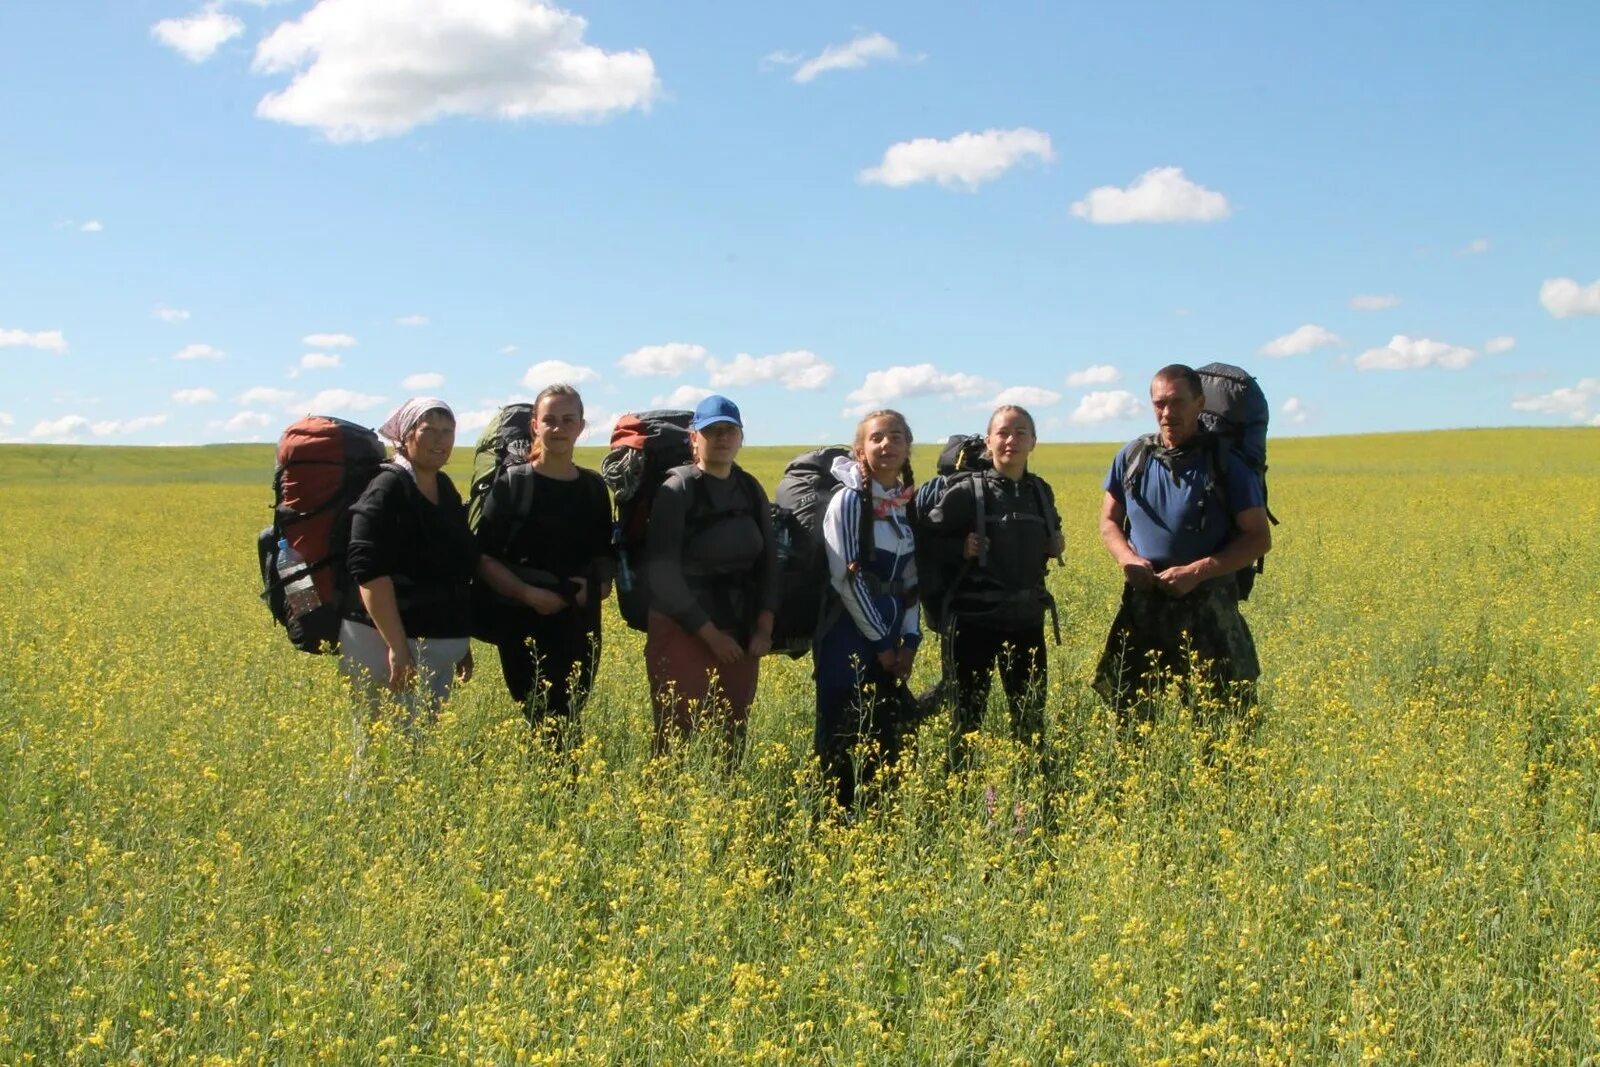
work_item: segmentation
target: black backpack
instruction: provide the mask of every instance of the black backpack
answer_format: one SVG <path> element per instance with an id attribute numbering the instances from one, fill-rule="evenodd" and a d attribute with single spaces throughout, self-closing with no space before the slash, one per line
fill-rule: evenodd
<path id="1" fill-rule="evenodd" d="M 263 583 L 263 596 L 277 624 L 284 626 L 291 643 L 301 651 L 316 653 L 337 648 L 341 620 L 355 590 L 345 565 L 351 522 L 349 510 L 384 465 L 385 447 L 372 430 L 338 418 L 310 415 L 288 426 L 279 439 L 273 481 L 273 521 L 257 537 L 257 556 Z M 298 617 L 291 617 L 276 564 L 279 539 L 286 539 L 305 561 L 321 605 Z"/>
<path id="2" fill-rule="evenodd" d="M 485 497 L 507 468 L 527 462 L 532 444 L 531 422 L 535 406 L 527 402 L 503 406 L 491 420 L 475 445 L 472 475 L 467 507 L 469 526 L 475 533 L 479 526 Z"/>
<path id="3" fill-rule="evenodd" d="M 1015 491 L 1033 496 L 1034 511 L 994 508 L 992 498 L 1008 496 L 1014 490 L 995 481 L 1004 477 L 995 472 L 980 435 L 956 435 L 949 438 L 939 457 L 938 472 L 945 480 L 944 495 L 916 515 L 919 588 L 925 617 L 932 629 L 948 637 L 958 616 L 1001 628 L 1031 626 L 1050 613 L 1057 643 L 1061 642 L 1054 601 L 1044 585 L 1043 573 L 1059 517 L 1046 483 L 1036 475 L 1027 474 Z M 973 515 L 948 515 L 945 504 L 957 487 L 971 491 Z M 988 548 L 975 560 L 964 559 L 963 546 L 968 533 L 981 532 L 989 538 Z"/>
<path id="4" fill-rule="evenodd" d="M 831 591 L 822 524 L 830 501 L 842 485 L 831 473 L 834 459 L 851 456 L 851 450 L 841 446 L 830 446 L 802 453 L 788 463 L 778 483 L 771 508 L 773 533 L 778 542 L 782 591 L 773 631 L 772 651 L 798 658 L 808 652 L 821 624 Z"/>
<path id="5" fill-rule="evenodd" d="M 617 596 L 619 610 L 626 624 L 635 630 L 646 631 L 649 606 L 649 584 L 646 569 L 646 547 L 650 512 L 657 491 L 671 469 L 692 462 L 688 433 L 693 411 L 661 409 L 620 416 L 614 426 L 608 454 L 601 463 L 601 474 L 612 493 L 616 505 L 618 569 Z"/>
<path id="6" fill-rule="evenodd" d="M 1245 370 L 1229 364 L 1213 363 L 1197 369 L 1203 385 L 1205 404 L 1200 416 L 1201 425 L 1207 436 L 1210 474 L 1207 490 L 1221 501 L 1231 521 L 1233 513 L 1227 506 L 1225 467 L 1229 452 L 1240 457 L 1259 479 L 1264 506 L 1267 501 L 1267 442 L 1270 406 L 1257 380 Z M 1139 474 L 1153 449 L 1160 444 L 1159 434 L 1144 434 L 1130 445 L 1124 468 L 1123 484 L 1126 497 L 1133 492 Z M 1254 564 L 1234 573 L 1241 600 L 1249 600 L 1257 575 L 1264 572 L 1264 559 L 1257 559 Z M 1267 506 L 1267 516 L 1274 526 L 1280 522 Z"/>

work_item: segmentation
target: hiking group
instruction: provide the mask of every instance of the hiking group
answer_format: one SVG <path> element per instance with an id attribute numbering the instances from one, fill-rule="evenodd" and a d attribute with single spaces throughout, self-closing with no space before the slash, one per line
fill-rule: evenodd
<path id="1" fill-rule="evenodd" d="M 466 500 L 443 470 L 456 443 L 454 411 L 438 397 L 411 398 L 375 433 L 341 420 L 311 416 L 290 426 L 279 442 L 274 521 L 258 538 L 265 597 L 297 648 L 339 652 L 341 666 L 372 715 L 392 703 L 407 730 L 432 717 L 454 682 L 472 675 L 472 636 L 495 647 L 506 687 L 531 724 L 557 748 L 572 744 L 602 649 L 601 604 L 615 592 L 625 624 L 642 632 L 658 756 L 704 727 L 714 730 L 728 767 L 739 760 L 765 654 L 811 655 L 815 692 L 814 752 L 836 801 L 848 810 L 926 717 L 947 706 L 951 714 L 949 767 L 965 769 L 998 671 L 1014 736 L 1047 769 L 1045 619 L 1061 641 L 1045 568 L 1063 553 L 1062 523 L 1051 487 L 1027 467 L 1038 438 L 1032 415 L 1014 404 L 995 409 L 983 435 L 950 437 L 933 476 L 918 487 L 911 471 L 912 428 L 898 411 L 876 410 L 859 420 L 851 446 L 807 451 L 788 464 L 771 503 L 761 483 L 737 464 L 745 423 L 734 401 L 713 394 L 691 411 L 650 411 L 619 418 L 599 473 L 577 466 L 573 451 L 585 428 L 583 399 L 571 385 L 549 386 L 532 403 L 504 407 L 479 440 Z M 1099 533 L 1125 578 L 1121 599 L 1092 686 L 1125 717 L 1138 717 L 1164 683 L 1238 707 L 1252 702 L 1260 665 L 1239 605 L 1272 542 L 1264 488 L 1267 401 L 1248 373 L 1216 364 L 1162 367 L 1149 387 L 1158 428 L 1119 450 L 1104 481 Z M 940 636 L 940 683 L 921 697 L 907 687 L 926 627 Z"/>

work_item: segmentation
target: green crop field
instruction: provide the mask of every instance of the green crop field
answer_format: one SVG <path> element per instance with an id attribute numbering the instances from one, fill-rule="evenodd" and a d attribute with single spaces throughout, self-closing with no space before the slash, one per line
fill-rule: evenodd
<path id="1" fill-rule="evenodd" d="M 1274 442 L 1275 548 L 1247 611 L 1265 666 L 1263 703 L 1254 719 L 1216 724 L 1169 705 L 1147 730 L 1126 734 L 1085 689 L 1116 601 L 1118 574 L 1098 544 L 1094 518 L 1112 446 L 1042 446 L 1034 467 L 1055 485 L 1068 528 L 1068 561 L 1050 576 L 1064 631 L 1050 658 L 1050 735 L 1057 780 L 1030 775 L 994 706 L 973 772 L 945 777 L 943 721 L 926 724 L 898 789 L 856 825 L 819 818 L 809 759 L 812 703 L 807 661 L 767 660 L 744 764 L 725 778 L 709 750 L 652 763 L 641 639 L 609 614 L 600 677 L 575 757 L 555 757 L 531 742 L 489 652 L 420 744 L 380 730 L 362 765 L 353 765 L 351 707 L 332 658 L 295 654 L 258 601 L 252 538 L 268 516 L 270 448 L 130 449 L 0 448 L 0 1064 L 1038 1063 L 1594 1063 L 1600 1044 L 1600 429 L 1479 431 Z M 771 487 L 790 449 L 749 449 L 745 463 Z M 917 664 L 921 683 L 938 671 L 931 648 Z"/>

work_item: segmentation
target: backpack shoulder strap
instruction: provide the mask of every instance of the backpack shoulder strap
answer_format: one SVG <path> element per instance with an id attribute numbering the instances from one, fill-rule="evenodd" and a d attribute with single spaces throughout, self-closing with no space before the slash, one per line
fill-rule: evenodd
<path id="1" fill-rule="evenodd" d="M 1149 458 L 1149 454 L 1156 445 L 1158 437 L 1155 433 L 1142 435 L 1125 447 L 1124 471 L 1122 481 L 1125 498 L 1131 498 L 1135 493 L 1140 475 Z"/>

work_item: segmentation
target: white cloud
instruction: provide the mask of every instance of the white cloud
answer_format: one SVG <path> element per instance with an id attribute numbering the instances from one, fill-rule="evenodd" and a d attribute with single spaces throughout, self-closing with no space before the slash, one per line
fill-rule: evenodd
<path id="1" fill-rule="evenodd" d="M 670 393 L 653 397 L 650 402 L 652 408 L 692 409 L 704 398 L 713 394 L 713 390 L 691 385 L 680 385 Z"/>
<path id="2" fill-rule="evenodd" d="M 104 226 L 99 220 L 88 220 L 79 226 L 79 231 L 85 233 L 96 233 L 103 232 Z"/>
<path id="3" fill-rule="evenodd" d="M 410 375 L 402 380 L 402 387 L 414 393 L 418 393 L 439 388 L 445 383 L 445 375 L 433 372 L 424 372 Z"/>
<path id="4" fill-rule="evenodd" d="M 457 437 L 477 434 L 486 428 L 499 411 L 501 406 L 496 405 L 456 412 Z"/>
<path id="5" fill-rule="evenodd" d="M 222 430 L 230 432 L 242 432 L 265 428 L 274 422 L 274 417 L 266 413 L 249 410 L 242 410 L 227 419 L 208 423 L 208 428 L 215 430 Z"/>
<path id="6" fill-rule="evenodd" d="M 1062 398 L 1062 393 L 1041 386 L 1013 386 L 1002 390 L 985 406 L 992 408 L 997 408 L 1004 405 L 1014 405 L 1029 408 L 1042 408 L 1057 404 Z"/>
<path id="7" fill-rule="evenodd" d="M 209 344 L 201 343 L 192 343 L 179 350 L 172 358 L 179 361 L 189 361 L 201 359 L 214 360 L 220 360 L 224 358 L 225 352 Z"/>
<path id="8" fill-rule="evenodd" d="M 1307 323 L 1287 334 L 1276 338 L 1259 349 L 1259 355 L 1275 358 L 1282 358 L 1307 354 L 1318 348 L 1343 344 L 1342 338 L 1321 326 Z"/>
<path id="9" fill-rule="evenodd" d="M 168 323 L 177 323 L 186 321 L 191 317 L 189 310 L 159 306 L 153 310 L 153 317 Z"/>
<path id="10" fill-rule="evenodd" d="M 238 403 L 245 406 L 257 404 L 276 405 L 286 404 L 293 399 L 295 394 L 291 391 L 265 386 L 258 386 L 247 389 L 236 398 Z"/>
<path id="11" fill-rule="evenodd" d="M 1473 240 L 1465 246 L 1458 250 L 1458 254 L 1464 256 L 1469 256 L 1482 254 L 1486 252 L 1491 248 L 1490 243 L 1487 239 L 1479 237 Z"/>
<path id="12" fill-rule="evenodd" d="M 35 438 L 65 438 L 74 436 L 90 427 L 90 420 L 80 415 L 73 414 L 64 416 L 54 420 L 39 421 L 33 428 L 30 435 Z"/>
<path id="13" fill-rule="evenodd" d="M 1302 401 L 1297 397 L 1291 396 L 1281 405 L 1280 412 L 1293 423 L 1302 424 L 1308 420 L 1309 415 Z"/>
<path id="14" fill-rule="evenodd" d="M 1484 342 L 1484 352 L 1489 355 L 1496 355 L 1510 351 L 1516 347 L 1516 340 L 1514 336 L 1503 335 L 1490 338 Z"/>
<path id="15" fill-rule="evenodd" d="M 298 365 L 302 369 L 331 369 L 340 367 L 342 363 L 342 356 L 337 353 L 308 352 L 302 355 Z"/>
<path id="16" fill-rule="evenodd" d="M 1355 364 L 1361 370 L 1400 370 L 1435 366 L 1455 370 L 1468 366 L 1479 355 L 1475 350 L 1425 338 L 1413 339 L 1404 335 L 1395 335 L 1386 346 L 1367 350 L 1356 358 Z"/>
<path id="17" fill-rule="evenodd" d="M 89 429 L 96 436 L 125 435 L 134 433 L 164 425 L 167 421 L 167 415 L 142 416 L 124 420 L 107 420 L 94 422 Z"/>
<path id="18" fill-rule="evenodd" d="M 1066 384 L 1070 387 L 1077 388 L 1089 385 L 1114 383 L 1120 379 L 1120 372 L 1115 366 L 1104 364 L 1096 364 L 1080 370 L 1069 373 L 1066 379 Z"/>
<path id="19" fill-rule="evenodd" d="M 345 348 L 357 346 L 357 341 L 355 337 L 346 333 L 313 333 L 302 338 L 303 343 L 314 348 Z"/>
<path id="20" fill-rule="evenodd" d="M 1071 214 L 1097 224 L 1154 223 L 1194 221 L 1203 223 L 1229 217 L 1230 209 L 1226 196 L 1190 181 L 1178 166 L 1155 167 L 1146 172 L 1127 188 L 1108 186 L 1097 187 L 1071 206 Z"/>
<path id="21" fill-rule="evenodd" d="M 64 354 L 69 348 L 62 331 L 41 331 L 31 332 L 18 329 L 8 329 L 0 326 L 0 348 L 18 347 L 30 348 Z"/>
<path id="22" fill-rule="evenodd" d="M 192 405 L 214 402 L 219 398 L 211 388 L 201 388 L 187 388 L 174 391 L 171 395 L 171 399 L 179 404 Z"/>
<path id="23" fill-rule="evenodd" d="M 366 141 L 402 134 L 414 127 L 456 114 L 507 119 L 597 120 L 633 108 L 647 109 L 660 90 L 652 58 L 647 51 L 606 52 L 583 41 L 587 20 L 536 0 L 321 0 L 299 18 L 280 25 L 257 45 L 254 67 L 260 73 L 294 75 L 289 87 L 262 97 L 255 111 L 259 117 L 318 129 L 331 141 Z"/>
<path id="24" fill-rule="evenodd" d="M 704 363 L 708 357 L 708 350 L 701 345 L 678 342 L 672 342 L 665 344 L 643 346 L 623 356 L 618 363 L 629 376 L 652 376 L 679 375 Z"/>
<path id="25" fill-rule="evenodd" d="M 1091 424 L 1137 418 L 1143 413 L 1144 408 L 1133 394 L 1124 390 L 1090 392 L 1083 397 L 1070 417 L 1072 422 L 1080 424 Z"/>
<path id="26" fill-rule="evenodd" d="M 1013 166 L 1029 157 L 1050 161 L 1055 158 L 1049 135 L 1029 127 L 1005 130 L 991 129 L 980 133 L 964 132 L 948 140 L 924 138 L 894 144 L 888 148 L 879 166 L 862 170 L 857 177 L 862 182 L 899 188 L 926 181 L 933 181 L 946 188 L 974 190 L 984 182 L 997 178 Z"/>
<path id="27" fill-rule="evenodd" d="M 845 414 L 861 414 L 907 398 L 946 394 L 965 399 L 974 399 L 998 388 L 998 382 L 962 372 L 947 373 L 928 363 L 913 365 L 901 365 L 873 371 L 867 374 L 861 387 L 848 394 Z"/>
<path id="28" fill-rule="evenodd" d="M 826 385 L 833 377 L 834 367 L 821 359 L 814 353 L 806 350 L 796 350 L 756 358 L 746 353 L 739 353 L 730 363 L 722 363 L 712 358 L 707 364 L 710 384 L 715 387 L 738 386 L 777 382 L 790 390 L 816 390 Z"/>
<path id="29" fill-rule="evenodd" d="M 808 83 L 822 73 L 834 70 L 859 69 L 874 60 L 892 60 L 900 58 L 899 46 L 891 39 L 880 33 L 871 33 L 858 36 L 846 44 L 828 46 L 817 56 L 800 64 L 792 77 L 796 83 Z M 770 61 L 781 62 L 792 57 L 788 52 L 768 56 Z"/>
<path id="30" fill-rule="evenodd" d="M 507 355 L 514 354 L 519 351 L 519 346 L 512 344 L 508 344 L 501 347 L 500 354 Z"/>
<path id="31" fill-rule="evenodd" d="M 546 360 L 530 366 L 521 379 L 521 383 L 524 387 L 537 390 L 556 383 L 576 384 L 596 379 L 600 375 L 591 368 L 574 364 L 561 360 Z"/>
<path id="32" fill-rule="evenodd" d="M 197 13 L 188 17 L 163 19 L 151 27 L 151 35 L 160 43 L 177 51 L 192 62 L 199 63 L 209 59 L 222 44 L 242 34 L 245 28 L 241 20 L 222 11 L 220 3 L 208 3 Z"/>
<path id="33" fill-rule="evenodd" d="M 1349 302 L 1349 306 L 1352 310 L 1363 311 L 1373 311 L 1386 310 L 1399 306 L 1402 302 L 1399 297 L 1391 294 L 1359 294 L 1352 297 Z"/>
<path id="34" fill-rule="evenodd" d="M 4 412 L 0 412 L 0 428 L 10 428 L 14 423 L 14 418 L 11 414 Z"/>
<path id="35" fill-rule="evenodd" d="M 324 390 L 318 393 L 305 405 L 293 404 L 289 405 L 290 411 L 298 411 L 302 408 L 312 413 L 321 413 L 344 410 L 353 411 L 364 411 L 386 404 L 386 398 L 341 388 Z"/>
<path id="36" fill-rule="evenodd" d="M 1539 297 L 1541 303 L 1552 317 L 1561 318 L 1583 315 L 1600 315 L 1600 279 L 1587 286 L 1581 286 L 1572 278 L 1559 278 L 1545 280 L 1541 287 Z"/>
<path id="37" fill-rule="evenodd" d="M 425 326 L 429 324 L 429 320 L 427 316 L 420 314 L 410 314 L 396 318 L 396 324 L 400 326 L 413 328 Z"/>
<path id="38" fill-rule="evenodd" d="M 1584 378 L 1574 387 L 1563 387 L 1544 394 L 1514 399 L 1511 405 L 1514 410 L 1563 416 L 1575 422 L 1586 422 L 1592 425 L 1600 425 L 1600 378 Z"/>

